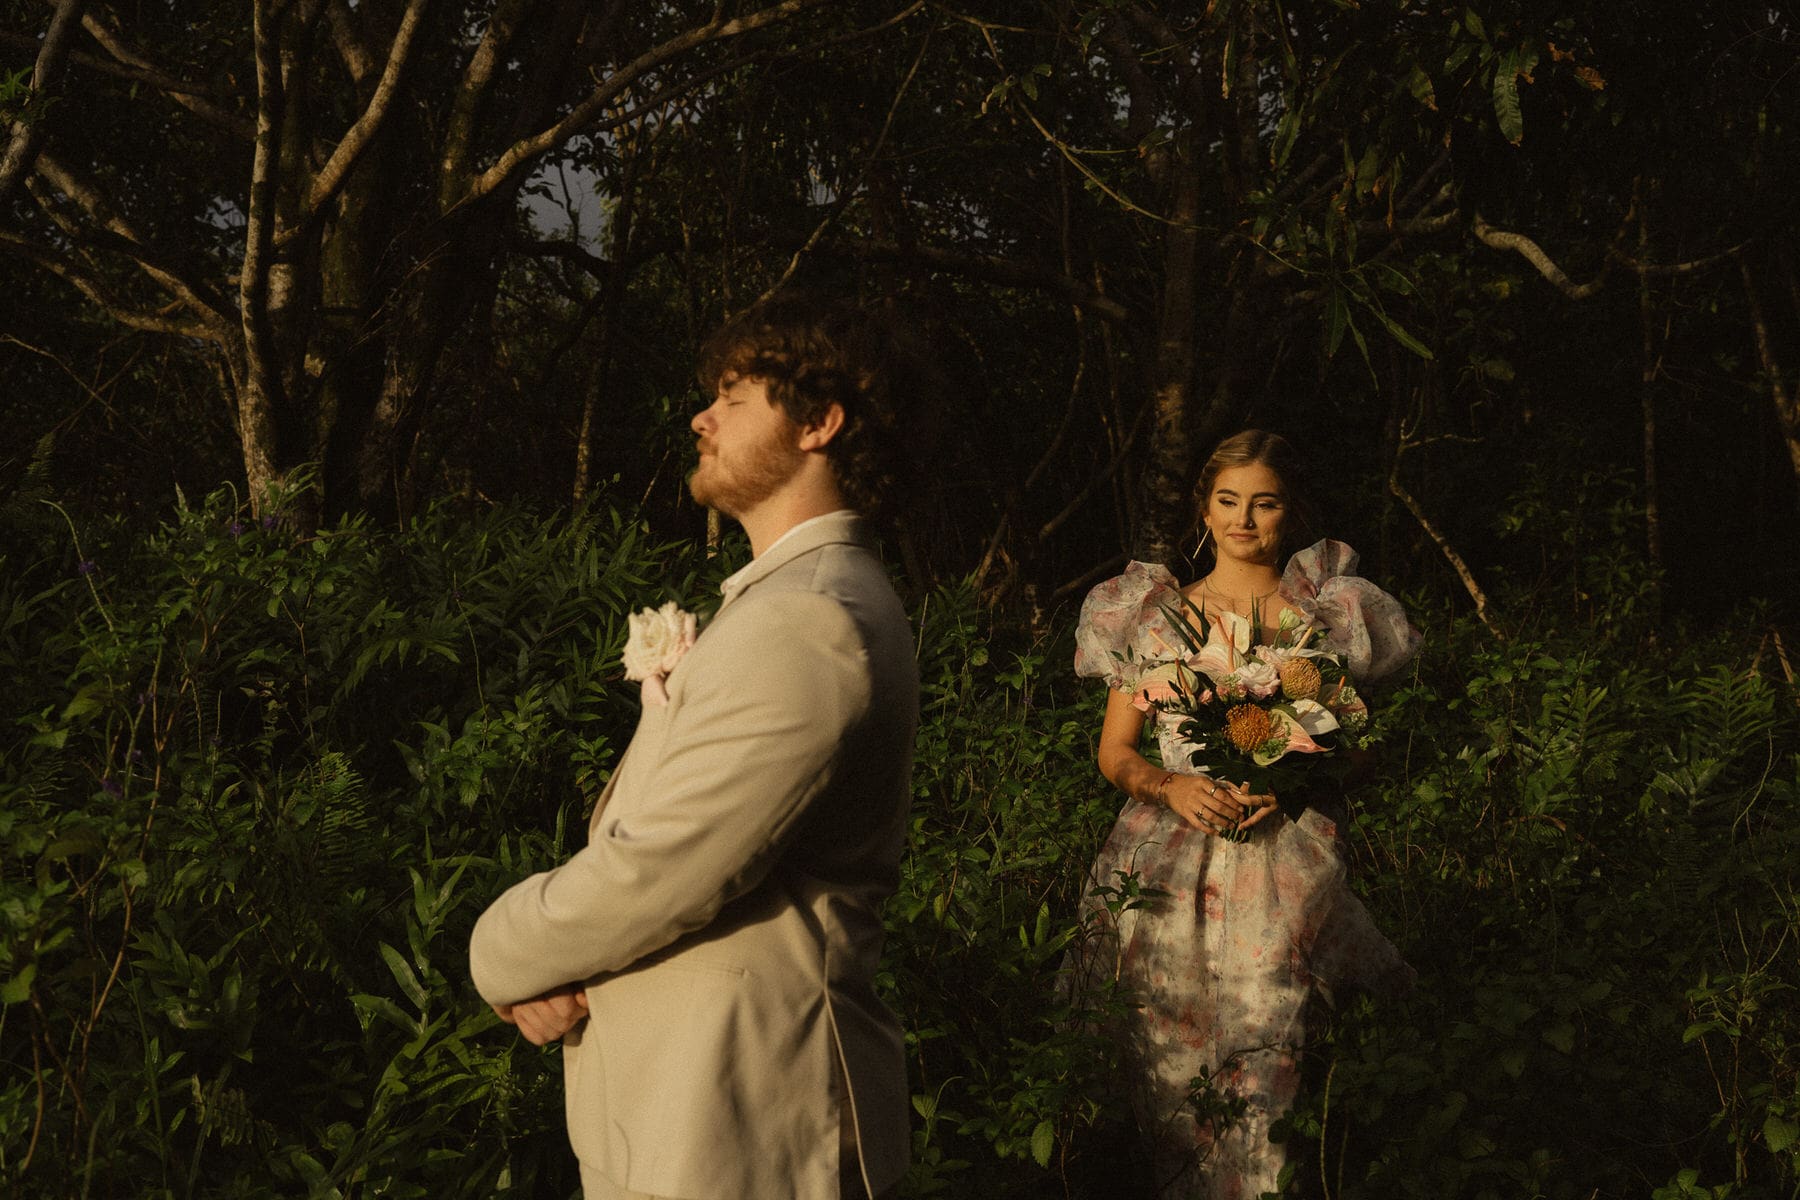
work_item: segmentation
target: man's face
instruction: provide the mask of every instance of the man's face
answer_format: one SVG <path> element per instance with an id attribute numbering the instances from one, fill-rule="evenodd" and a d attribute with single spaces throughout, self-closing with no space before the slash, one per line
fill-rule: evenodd
<path id="1" fill-rule="evenodd" d="M 715 402 L 695 416 L 690 424 L 698 438 L 699 464 L 689 479 L 689 489 L 696 501 L 740 520 L 784 486 L 797 472 L 805 456 L 797 444 L 798 428 L 770 401 L 765 384 L 757 379 L 728 373 L 719 380 Z"/>

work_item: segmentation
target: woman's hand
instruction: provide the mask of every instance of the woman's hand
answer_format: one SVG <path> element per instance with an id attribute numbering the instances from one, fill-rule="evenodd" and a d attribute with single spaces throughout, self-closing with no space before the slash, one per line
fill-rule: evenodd
<path id="1" fill-rule="evenodd" d="M 1218 836 L 1249 830 L 1267 818 L 1277 807 L 1274 795 L 1248 792 L 1248 785 L 1216 780 L 1204 775 L 1172 774 L 1161 790 L 1161 801 L 1174 813 L 1195 829 Z"/>
<path id="2" fill-rule="evenodd" d="M 1239 800 L 1249 810 L 1249 814 L 1239 825 L 1239 831 L 1246 831 L 1270 817 L 1278 808 L 1277 797 L 1271 793 L 1249 793 L 1247 782 L 1240 785 L 1232 785 Z"/>

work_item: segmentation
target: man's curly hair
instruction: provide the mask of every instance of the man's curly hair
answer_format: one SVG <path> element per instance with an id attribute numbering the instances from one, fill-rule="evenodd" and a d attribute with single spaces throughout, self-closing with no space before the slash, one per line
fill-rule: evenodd
<path id="1" fill-rule="evenodd" d="M 824 450 L 846 502 L 866 516 L 881 516 L 916 474 L 910 431 L 902 416 L 930 402 L 931 372 L 910 338 L 894 321 L 845 297 L 812 292 L 785 292 L 764 300 L 729 321 L 702 345 L 697 373 L 702 392 L 711 396 L 724 376 L 752 377 L 766 385 L 770 401 L 799 426 L 821 420 L 833 402 L 844 411 L 844 425 Z"/>

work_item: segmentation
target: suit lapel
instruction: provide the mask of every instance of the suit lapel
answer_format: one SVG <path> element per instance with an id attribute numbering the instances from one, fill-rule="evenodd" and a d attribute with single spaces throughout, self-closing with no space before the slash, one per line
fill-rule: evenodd
<path id="1" fill-rule="evenodd" d="M 869 540 L 864 522 L 855 512 L 844 510 L 823 517 L 783 540 L 742 570 L 722 599 L 713 621 L 739 596 L 760 581 L 808 552 L 829 544 L 846 543 L 868 546 Z M 623 774 L 637 740 L 635 733 L 596 800 L 587 828 L 591 839 Z"/>

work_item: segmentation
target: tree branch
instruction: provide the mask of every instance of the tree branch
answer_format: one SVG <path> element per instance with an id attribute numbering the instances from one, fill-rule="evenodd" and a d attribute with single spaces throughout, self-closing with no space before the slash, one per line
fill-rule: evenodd
<path id="1" fill-rule="evenodd" d="M 140 231 L 121 215 L 95 184 L 64 164 L 52 153 L 45 151 L 39 155 L 35 173 L 78 206 L 97 225 L 113 236 L 109 246 L 134 259 L 149 277 L 194 311 L 201 319 L 210 323 L 225 320 L 225 309 L 209 292 L 205 285 L 149 246 Z"/>
<path id="2" fill-rule="evenodd" d="M 1573 300 L 1584 300 L 1600 292 L 1613 265 L 1622 266 L 1642 276 L 1675 276 L 1692 273 L 1718 265 L 1735 256 L 1748 244 L 1747 240 L 1721 252 L 1698 259 L 1666 264 L 1647 263 L 1624 252 L 1617 242 L 1608 248 L 1599 274 L 1588 283 L 1576 285 L 1533 240 L 1526 235 L 1494 229 L 1476 212 L 1471 228 L 1479 240 L 1496 249 L 1515 251 L 1530 262 L 1544 278 Z M 1626 213 L 1626 226 L 1635 220 L 1635 207 Z"/>
<path id="3" fill-rule="evenodd" d="M 1451 183 L 1445 183 L 1419 210 L 1414 217 L 1391 221 L 1383 220 L 1357 221 L 1357 235 L 1374 237 L 1389 236 L 1397 238 L 1434 235 L 1454 228 L 1462 219 L 1460 210 L 1454 207 L 1436 215 L 1429 215 L 1434 208 L 1452 198 L 1453 192 Z"/>
<path id="4" fill-rule="evenodd" d="M 1122 467 L 1143 430 L 1149 423 L 1148 418 L 1156 408 L 1154 401 L 1146 401 L 1140 409 L 1127 436 L 1107 466 L 1090 480 L 1060 511 L 1043 524 L 1037 532 L 1038 541 L 1046 540 L 1073 516 L 1099 486 L 1110 479 Z"/>
<path id="5" fill-rule="evenodd" d="M 176 319 L 167 315 L 167 310 L 150 311 L 131 308 L 116 298 L 100 280 L 67 257 L 53 253 L 8 230 L 0 229 L 0 248 L 19 254 L 58 276 L 81 292 L 121 325 L 142 331 L 188 337 L 208 341 L 218 341 L 217 331 L 200 322 Z"/>
<path id="6" fill-rule="evenodd" d="M 1428 517 L 1419 503 L 1397 478 L 1403 450 L 1396 453 L 1388 481 L 1389 491 L 1402 503 L 1437 546 L 1458 576 L 1475 605 L 1477 617 L 1497 639 L 1504 640 L 1504 635 L 1488 613 L 1488 599 L 1465 561 L 1445 536 Z"/>
<path id="7" fill-rule="evenodd" d="M 647 51 L 602 82 L 591 94 L 552 126 L 513 144 L 484 172 L 472 179 L 458 200 L 475 201 L 494 192 L 531 161 L 595 121 L 617 97 L 642 76 L 698 46 L 743 35 L 790 18 L 827 0 L 784 0 L 747 16 L 725 21 L 716 16 L 705 25 L 694 27 Z"/>
<path id="8" fill-rule="evenodd" d="M 87 0 L 59 0 L 34 63 L 31 86 L 34 98 L 51 98 L 64 61 L 68 55 L 76 24 Z M 14 120 L 4 155 L 0 159 L 0 206 L 4 206 L 9 196 L 32 165 L 43 142 L 44 122 L 41 115 L 33 120 Z"/>
<path id="9" fill-rule="evenodd" d="M 849 188 L 843 190 L 803 244 L 791 256 L 788 264 L 779 278 L 764 291 L 758 302 L 766 300 L 788 282 L 797 270 L 805 255 L 817 245 L 827 229 L 855 196 L 860 193 L 867 181 L 870 169 L 886 145 L 896 114 L 924 59 L 930 44 L 932 31 L 929 27 L 920 42 L 917 54 L 895 93 L 880 131 L 863 161 L 856 180 Z"/>
<path id="10" fill-rule="evenodd" d="M 1069 388 L 1068 399 L 1060 422 L 1047 447 L 1016 493 L 1008 502 L 987 542 L 982 556 L 971 577 L 979 586 L 986 577 L 998 553 L 1005 534 L 1013 523 L 1016 507 L 1016 497 L 1025 495 L 1032 489 L 1061 448 L 1077 407 L 1087 363 L 1088 341 L 1082 329 L 1081 314 L 1077 312 L 1078 357 Z"/>
<path id="11" fill-rule="evenodd" d="M 605 281 L 617 265 L 572 240 L 547 241 L 543 240 L 529 240 L 514 237 L 507 242 L 512 249 L 529 256 L 543 258 L 557 258 L 569 262 L 597 281 Z"/>
<path id="12" fill-rule="evenodd" d="M 1643 276 L 1662 277 L 1678 276 L 1701 271 L 1720 264 L 1739 255 L 1741 251 L 1749 245 L 1749 238 L 1731 248 L 1703 258 L 1668 264 L 1652 264 L 1616 251 L 1613 256 L 1622 265 Z"/>
<path id="13" fill-rule="evenodd" d="M 1513 251 L 1525 258 L 1545 279 L 1571 299 L 1583 300 L 1599 292 L 1613 261 L 1610 255 L 1603 261 L 1600 273 L 1596 278 L 1584 284 L 1576 284 L 1561 269 L 1532 239 L 1524 235 L 1496 229 L 1489 225 L 1480 214 L 1476 212 L 1471 229 L 1477 238 L 1490 247 L 1505 251 Z"/>
<path id="14" fill-rule="evenodd" d="M 1141 55 L 1126 34 L 1122 22 L 1116 18 L 1099 22 L 1095 40 L 1109 52 L 1108 59 L 1120 73 L 1128 100 L 1126 122 L 1122 139 L 1130 145 L 1140 145 L 1155 127 L 1156 113 L 1160 105 L 1160 88 L 1145 69 Z"/>
<path id="15" fill-rule="evenodd" d="M 253 137 L 255 128 L 252 122 L 219 108 L 207 98 L 202 90 L 185 83 L 157 65 L 127 41 L 119 31 L 100 17 L 90 13 L 83 17 L 82 27 L 117 60 L 136 70 L 133 78 L 148 84 L 167 95 L 175 102 L 201 118 L 241 137 Z"/>
<path id="16" fill-rule="evenodd" d="M 1409 209 L 1435 178 L 1451 165 L 1451 152 L 1446 148 L 1439 155 L 1412 184 L 1396 206 L 1403 211 Z M 1439 190 L 1432 200 L 1423 205 L 1420 212 L 1426 211 L 1454 193 L 1449 184 Z"/>
<path id="17" fill-rule="evenodd" d="M 1800 481 L 1800 404 L 1786 386 L 1783 370 L 1774 353 L 1762 307 L 1760 296 L 1755 284 L 1747 257 L 1740 252 L 1734 252 L 1741 275 L 1758 358 L 1764 374 L 1768 379 L 1777 422 L 1784 437 L 1796 478 Z"/>
<path id="18" fill-rule="evenodd" d="M 491 17 L 475 50 L 466 66 L 454 100 L 445 139 L 439 179 L 439 206 L 447 211 L 460 197 L 458 190 L 467 171 L 476 120 L 495 72 L 504 60 L 505 51 L 525 14 L 535 0 L 504 0 Z"/>
<path id="19" fill-rule="evenodd" d="M 331 27 L 333 43 L 353 82 L 362 85 L 377 69 L 376 60 L 366 43 L 354 12 L 350 8 L 346 0 L 330 0 L 326 16 Z"/>
<path id="20" fill-rule="evenodd" d="M 330 159 L 315 178 L 296 228 L 307 224 L 336 195 L 356 160 L 379 130 L 397 90 L 400 77 L 405 67 L 428 0 L 409 0 L 395 35 L 383 73 L 366 108 L 338 144 Z"/>

